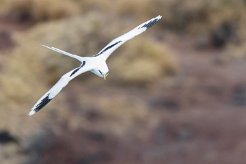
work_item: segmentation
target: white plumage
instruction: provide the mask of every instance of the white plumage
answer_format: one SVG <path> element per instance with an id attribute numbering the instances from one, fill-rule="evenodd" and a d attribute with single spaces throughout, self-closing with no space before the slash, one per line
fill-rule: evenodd
<path id="1" fill-rule="evenodd" d="M 69 82 L 70 81 L 79 75 L 85 72 L 90 71 L 100 77 L 103 77 L 105 80 L 108 73 L 108 68 L 106 62 L 107 58 L 119 47 L 127 41 L 131 39 L 140 34 L 158 22 L 161 18 L 160 14 L 159 16 L 158 16 L 147 21 L 141 24 L 130 31 L 113 40 L 108 44 L 98 53 L 92 57 L 81 57 L 77 55 L 69 53 L 54 47 L 49 47 L 45 45 L 42 45 L 45 47 L 52 50 L 57 52 L 63 55 L 68 56 L 75 59 L 80 61 L 81 62 L 80 66 L 68 72 L 61 77 L 52 88 L 48 91 L 38 100 L 29 113 L 30 116 L 36 113 L 52 100 Z"/>

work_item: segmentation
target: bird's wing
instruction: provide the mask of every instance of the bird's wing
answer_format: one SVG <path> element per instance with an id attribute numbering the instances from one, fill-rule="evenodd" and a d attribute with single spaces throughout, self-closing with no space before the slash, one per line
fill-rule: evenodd
<path id="1" fill-rule="evenodd" d="M 102 49 L 96 56 L 101 56 L 106 60 L 111 54 L 113 52 L 124 43 L 129 40 L 140 34 L 145 31 L 152 26 L 158 22 L 162 17 L 162 16 L 158 15 L 160 16 L 158 16 L 147 21 L 141 24 L 130 31 L 118 37 L 113 40 Z"/>
<path id="2" fill-rule="evenodd" d="M 84 59 L 81 58 L 84 58 L 77 55 L 73 54 L 67 52 L 54 47 L 50 47 L 45 45 L 42 45 L 42 46 L 54 51 L 55 51 L 66 56 L 68 56 L 72 58 L 76 59 L 80 61 Z"/>
<path id="3" fill-rule="evenodd" d="M 29 116 L 33 115 L 34 114 L 44 107 L 47 104 L 65 87 L 69 82 L 70 81 L 77 76 L 91 69 L 89 65 L 88 67 L 89 64 L 86 64 L 86 61 L 83 61 L 80 66 L 70 71 L 62 76 L 53 87 L 42 96 L 36 103 L 32 108 L 29 114 Z"/>

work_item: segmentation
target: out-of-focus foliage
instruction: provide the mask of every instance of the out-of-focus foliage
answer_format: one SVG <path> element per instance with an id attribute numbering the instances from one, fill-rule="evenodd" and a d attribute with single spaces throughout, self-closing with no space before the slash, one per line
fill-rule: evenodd
<path id="1" fill-rule="evenodd" d="M 176 72 L 177 68 L 176 62 L 174 58 L 171 54 L 167 47 L 159 45 L 158 43 L 152 40 L 149 40 L 145 38 L 138 38 L 131 42 L 131 44 L 127 44 L 117 56 L 112 61 L 112 66 L 113 78 L 119 83 L 128 83 L 132 84 L 133 83 L 138 84 L 152 82 L 159 80 L 167 75 L 171 75 Z"/>
<path id="2" fill-rule="evenodd" d="M 2 12 L 6 14 L 9 18 L 20 21 L 28 21 L 37 22 L 42 21 L 62 18 L 66 17 L 70 17 L 79 14 L 79 8 L 76 4 L 71 1 L 67 0 L 62 1 L 62 2 L 58 0 L 41 0 L 43 1 L 35 0 L 6 0 L 2 2 L 3 4 L 1 7 Z"/>

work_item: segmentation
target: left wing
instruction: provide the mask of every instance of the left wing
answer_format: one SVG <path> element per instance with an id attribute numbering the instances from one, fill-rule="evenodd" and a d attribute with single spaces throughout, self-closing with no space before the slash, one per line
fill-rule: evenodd
<path id="1" fill-rule="evenodd" d="M 113 40 L 102 49 L 96 56 L 102 56 L 104 59 L 105 60 L 119 47 L 127 41 L 131 39 L 145 31 L 152 26 L 158 22 L 162 17 L 162 16 L 158 15 L 160 16 L 158 16 L 147 21 L 141 24 L 130 31 Z"/>
<path id="2" fill-rule="evenodd" d="M 29 116 L 33 115 L 34 114 L 40 110 L 54 98 L 69 82 L 76 77 L 81 74 L 91 69 L 90 68 L 87 64 L 86 66 L 86 61 L 83 61 L 80 66 L 70 71 L 62 76 L 53 87 L 42 96 L 36 103 L 32 108 L 30 112 L 29 111 Z"/>

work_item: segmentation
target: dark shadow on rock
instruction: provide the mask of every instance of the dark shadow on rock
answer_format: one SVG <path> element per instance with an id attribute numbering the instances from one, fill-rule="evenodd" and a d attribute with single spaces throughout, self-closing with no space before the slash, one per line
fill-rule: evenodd
<path id="1" fill-rule="evenodd" d="M 230 41 L 234 40 L 236 37 L 236 29 L 234 24 L 230 22 L 224 22 L 224 23 L 220 25 L 217 29 L 213 30 L 210 34 L 210 42 L 213 47 L 218 48 L 222 48 Z"/>
<path id="2" fill-rule="evenodd" d="M 0 144 L 3 144 L 14 143 L 18 144 L 18 139 L 7 131 L 5 130 L 0 130 Z"/>

